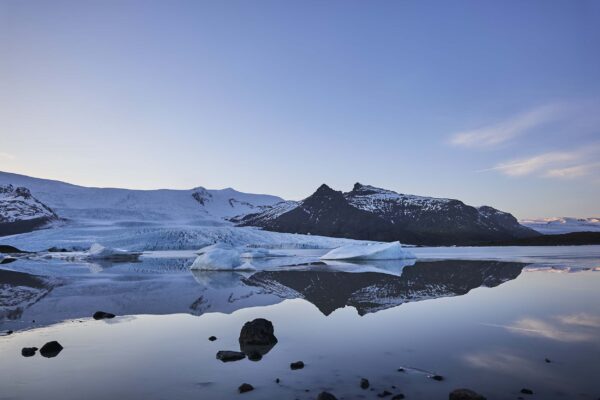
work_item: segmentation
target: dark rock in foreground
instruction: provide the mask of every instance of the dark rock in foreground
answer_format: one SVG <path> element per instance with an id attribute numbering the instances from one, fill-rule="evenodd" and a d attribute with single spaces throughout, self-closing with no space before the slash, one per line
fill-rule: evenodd
<path id="1" fill-rule="evenodd" d="M 245 358 L 246 357 L 245 353 L 241 352 L 233 351 L 218 351 L 216 355 L 216 358 L 224 362 L 226 362 L 237 361 Z"/>
<path id="2" fill-rule="evenodd" d="M 61 345 L 56 341 L 52 341 L 47 343 L 40 349 L 40 353 L 43 357 L 50 358 L 56 357 L 63 349 L 63 346 Z"/>
<path id="3" fill-rule="evenodd" d="M 301 361 L 296 361 L 298 362 L 293 362 L 290 364 L 290 368 L 293 370 L 301 369 L 304 368 L 304 363 Z"/>
<path id="4" fill-rule="evenodd" d="M 254 390 L 254 387 L 251 385 L 247 383 L 242 383 L 244 384 L 240 385 L 238 389 L 239 393 L 245 393 Z"/>
<path id="5" fill-rule="evenodd" d="M 37 347 L 24 347 L 21 352 L 22 356 L 25 357 L 31 357 L 35 355 L 38 349 Z"/>
<path id="6" fill-rule="evenodd" d="M 214 336 L 211 336 L 207 339 L 210 341 L 214 341 L 218 339 Z"/>
<path id="7" fill-rule="evenodd" d="M 483 396 L 471 390 L 467 389 L 456 389 L 449 394 L 449 400 L 485 400 L 487 399 Z"/>
<path id="8" fill-rule="evenodd" d="M 101 311 L 98 311 L 93 314 L 93 318 L 96 320 L 107 319 L 111 319 L 115 317 L 115 314 L 105 312 Z"/>
<path id="9" fill-rule="evenodd" d="M 362 378 L 360 382 L 360 387 L 363 389 L 368 389 L 370 385 L 368 379 Z"/>
<path id="10" fill-rule="evenodd" d="M 277 339 L 274 334 L 273 324 L 268 320 L 261 318 L 259 318 L 245 323 L 240 333 L 239 340 L 240 345 L 273 345 L 277 343 Z"/>
<path id="11" fill-rule="evenodd" d="M 532 389 L 524 388 L 519 391 L 523 394 L 532 395 L 533 393 Z"/>
<path id="12" fill-rule="evenodd" d="M 444 377 L 440 375 L 435 375 L 431 376 L 431 379 L 438 381 L 443 381 L 444 379 Z"/>
<path id="13" fill-rule="evenodd" d="M 328 392 L 322 392 L 317 396 L 317 400 L 337 400 L 337 398 L 335 396 Z"/>

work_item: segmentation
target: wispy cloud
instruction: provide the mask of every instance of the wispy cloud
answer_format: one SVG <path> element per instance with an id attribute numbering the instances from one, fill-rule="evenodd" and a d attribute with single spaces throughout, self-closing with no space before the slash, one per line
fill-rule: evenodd
<path id="1" fill-rule="evenodd" d="M 567 151 L 557 151 L 538 154 L 530 157 L 502 162 L 493 167 L 482 171 L 498 171 L 509 176 L 520 176 L 535 175 L 551 178 L 561 178 L 565 179 L 585 177 L 597 174 L 600 170 L 600 150 L 600 144 L 597 143 L 580 148 Z"/>
<path id="2" fill-rule="evenodd" d="M 475 129 L 456 133 L 451 137 L 450 142 L 452 145 L 474 148 L 487 148 L 496 146 L 524 134 L 533 129 L 561 118 L 567 114 L 568 109 L 565 105 L 552 104 L 538 107 L 523 113 L 513 116 L 502 121 Z"/>

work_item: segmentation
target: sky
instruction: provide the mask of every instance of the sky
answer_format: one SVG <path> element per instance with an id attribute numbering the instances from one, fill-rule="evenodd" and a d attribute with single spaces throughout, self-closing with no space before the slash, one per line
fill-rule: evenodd
<path id="1" fill-rule="evenodd" d="M 356 181 L 411 194 L 456 198 L 473 205 L 491 205 L 523 218 L 559 216 L 600 217 L 600 1 L 555 0 L 527 1 L 151 1 L 24 1 L 2 0 L 0 4 L 0 170 L 90 186 L 140 188 L 233 187 L 242 191 L 274 194 L 289 199 L 304 199 L 322 183 L 347 192 Z"/>

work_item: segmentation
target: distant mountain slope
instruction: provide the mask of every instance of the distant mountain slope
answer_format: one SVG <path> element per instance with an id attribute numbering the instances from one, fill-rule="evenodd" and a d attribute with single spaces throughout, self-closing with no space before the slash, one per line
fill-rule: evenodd
<path id="1" fill-rule="evenodd" d="M 109 221 L 122 220 L 145 221 L 171 221 L 203 223 L 223 223 L 222 219 L 257 211 L 282 201 L 278 196 L 242 193 L 230 188 L 219 190 L 209 190 L 202 187 L 188 190 L 138 190 L 84 187 L 57 181 L 35 178 L 0 171 L 0 184 L 9 184 L 28 188 L 35 197 L 55 211 L 60 217 L 77 220 L 94 220 Z"/>
<path id="2" fill-rule="evenodd" d="M 600 232 L 600 217 L 594 218 L 581 218 L 559 217 L 554 218 L 534 219 L 529 219 L 521 220 L 520 223 L 541 233 L 550 235 L 557 234 L 561 234 L 573 232 Z"/>
<path id="3" fill-rule="evenodd" d="M 0 236 L 8 235 L 32 231 L 49 223 L 58 219 L 54 211 L 50 208 L 31 195 L 30 191 L 23 187 L 15 187 L 12 185 L 0 185 Z"/>
<path id="4" fill-rule="evenodd" d="M 357 183 L 351 192 L 344 193 L 335 191 L 324 184 L 312 195 L 294 206 L 289 204 L 287 209 L 269 209 L 256 214 L 250 214 L 237 220 L 241 226 L 259 226 L 265 229 L 280 232 L 305 233 L 357 239 L 389 241 L 397 240 L 413 244 L 442 245 L 461 245 L 539 236 L 539 233 L 521 225 L 512 215 L 487 206 L 477 208 L 469 206 L 458 200 L 426 197 L 402 194 L 387 190 Z"/>

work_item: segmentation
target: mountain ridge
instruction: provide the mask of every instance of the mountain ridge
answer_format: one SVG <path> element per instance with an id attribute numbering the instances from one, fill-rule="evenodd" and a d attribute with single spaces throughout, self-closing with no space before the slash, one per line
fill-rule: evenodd
<path id="1" fill-rule="evenodd" d="M 282 232 L 312 234 L 366 240 L 390 241 L 399 240 L 405 243 L 431 245 L 460 245 L 475 244 L 486 241 L 512 240 L 517 238 L 538 236 L 539 233 L 520 225 L 514 216 L 489 206 L 473 207 L 455 199 L 426 197 L 399 193 L 386 189 L 356 183 L 350 192 L 345 193 L 333 190 L 323 183 L 311 196 L 299 202 L 278 208 L 276 213 L 271 208 L 256 214 L 250 214 L 233 220 L 240 226 L 257 226 L 267 230 Z"/>

